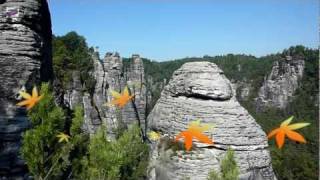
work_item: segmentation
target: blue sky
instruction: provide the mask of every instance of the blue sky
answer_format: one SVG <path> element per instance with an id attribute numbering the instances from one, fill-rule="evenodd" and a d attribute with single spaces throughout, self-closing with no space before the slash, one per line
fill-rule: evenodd
<path id="1" fill-rule="evenodd" d="M 318 33 L 318 12 L 319 5 L 317 0 L 49 0 L 54 34 L 61 35 L 73 30 L 84 36 L 90 46 L 98 46 L 102 57 L 107 52 L 117 51 L 125 58 L 137 53 L 146 58 L 160 61 L 188 57 L 208 55 L 219 55 L 233 53 L 249 54 L 259 56 L 278 52 L 292 45 L 302 44 L 308 47 L 317 48 L 319 40 Z"/>

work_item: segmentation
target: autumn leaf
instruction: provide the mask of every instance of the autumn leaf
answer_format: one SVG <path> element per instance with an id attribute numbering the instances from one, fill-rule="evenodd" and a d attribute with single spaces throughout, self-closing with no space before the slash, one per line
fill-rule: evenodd
<path id="1" fill-rule="evenodd" d="M 192 147 L 192 143 L 193 139 L 194 138 L 203 143 L 209 144 L 213 144 L 213 140 L 211 139 L 207 136 L 202 133 L 202 132 L 207 130 L 211 128 L 212 126 L 213 125 L 205 124 L 201 125 L 200 122 L 200 120 L 196 121 L 194 121 L 190 123 L 187 130 L 181 132 L 176 136 L 175 140 L 177 141 L 182 138 L 184 138 L 185 143 L 185 147 L 188 152 Z"/>
<path id="2" fill-rule="evenodd" d="M 213 124 L 201 124 L 200 120 L 196 120 L 191 122 L 190 121 L 189 127 L 191 127 L 199 130 L 200 131 L 206 131 L 215 127 L 214 126 Z"/>
<path id="3" fill-rule="evenodd" d="M 151 139 L 153 141 L 158 141 L 156 140 L 160 139 L 161 135 L 160 133 L 154 131 L 150 131 L 148 134 L 149 139 Z"/>
<path id="4" fill-rule="evenodd" d="M 111 91 L 111 95 L 112 95 L 114 99 L 110 102 L 110 104 L 107 103 L 106 105 L 115 105 L 121 108 L 123 108 L 134 96 L 135 95 L 130 96 L 129 93 L 128 89 L 129 88 L 125 87 L 123 93 L 121 94 L 115 91 Z"/>
<path id="5" fill-rule="evenodd" d="M 64 133 L 60 133 L 55 137 L 59 138 L 59 141 L 60 143 L 64 141 L 67 142 L 69 141 L 70 136 Z"/>
<path id="6" fill-rule="evenodd" d="M 273 138 L 271 137 L 275 136 L 276 142 L 279 149 L 280 149 L 283 147 L 285 140 L 286 135 L 289 139 L 290 139 L 294 141 L 302 143 L 306 143 L 306 141 L 304 137 L 300 134 L 292 130 L 294 130 L 299 129 L 304 127 L 310 125 L 310 123 L 297 123 L 289 125 L 291 122 L 293 118 L 293 116 L 290 117 L 281 123 L 280 127 L 273 130 L 268 134 L 268 139 Z"/>
<path id="7" fill-rule="evenodd" d="M 27 110 L 29 110 L 42 99 L 43 96 L 42 95 L 40 96 L 39 97 L 37 89 L 35 86 L 32 91 L 32 95 L 31 95 L 24 91 L 20 91 L 19 93 L 25 100 L 22 101 L 16 104 L 19 106 L 26 106 L 27 108 Z"/>

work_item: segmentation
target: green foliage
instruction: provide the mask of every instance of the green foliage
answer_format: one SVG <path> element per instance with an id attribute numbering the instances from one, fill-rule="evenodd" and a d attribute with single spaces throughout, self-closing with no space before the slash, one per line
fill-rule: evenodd
<path id="1" fill-rule="evenodd" d="M 293 180 L 297 179 L 302 180 L 314 180 L 318 179 L 317 163 L 314 162 L 315 160 L 311 153 L 308 153 L 301 145 L 290 142 L 286 144 L 286 147 L 280 150 L 273 146 L 271 147 L 272 163 L 274 169 L 277 177 L 286 180 Z"/>
<path id="2" fill-rule="evenodd" d="M 234 151 L 233 151 L 230 149 L 229 148 L 224 158 L 221 162 L 220 166 L 221 170 L 221 175 L 220 175 L 214 170 L 210 171 L 209 175 L 208 180 L 237 180 L 239 175 L 239 169 L 234 158 Z"/>
<path id="3" fill-rule="evenodd" d="M 211 170 L 209 173 L 209 175 L 208 180 L 222 180 L 222 179 L 218 173 L 214 170 Z"/>
<path id="4" fill-rule="evenodd" d="M 21 154 L 27 165 L 30 172 L 34 177 L 36 179 L 60 179 L 68 175 L 71 163 L 75 164 L 74 162 L 81 156 L 83 156 L 83 146 L 86 146 L 88 139 L 85 135 L 83 135 L 80 128 L 83 121 L 83 110 L 79 107 L 76 108 L 74 117 L 71 126 L 72 139 L 66 143 L 59 143 L 56 135 L 60 132 L 68 133 L 66 126 L 66 117 L 64 111 L 54 103 L 54 98 L 48 84 L 42 84 L 40 94 L 44 96 L 39 103 L 28 112 L 28 116 L 32 124 L 32 129 L 26 131 L 23 135 L 23 141 L 21 149 Z"/>
<path id="5" fill-rule="evenodd" d="M 221 164 L 221 168 L 222 178 L 225 180 L 234 180 L 238 179 L 239 174 L 239 170 L 237 166 L 236 161 L 234 159 L 234 152 L 232 150 L 228 150 L 226 155 L 224 159 L 222 160 Z"/>
<path id="6" fill-rule="evenodd" d="M 81 80 L 86 86 L 86 91 L 91 92 L 95 84 L 94 79 L 90 73 L 93 69 L 93 61 L 92 56 L 94 52 L 92 48 L 88 48 L 86 41 L 84 37 L 79 35 L 75 32 L 70 32 L 63 36 L 53 37 L 53 64 L 54 72 L 57 78 L 61 83 L 63 88 L 66 89 L 72 79 L 73 73 L 77 74 Z"/>
<path id="7" fill-rule="evenodd" d="M 75 136 L 81 133 L 82 131 L 82 129 L 81 128 L 84 120 L 83 115 L 84 117 L 84 112 L 82 107 L 80 106 L 76 106 L 74 112 L 74 118 L 72 120 L 72 124 L 70 128 L 70 134 L 73 136 Z"/>
<path id="8" fill-rule="evenodd" d="M 48 84 L 43 84 L 41 87 L 41 94 L 43 95 L 43 99 L 35 106 L 33 108 L 28 114 L 33 126 L 33 128 L 27 131 L 23 135 L 23 142 L 21 150 L 22 157 L 26 162 L 30 172 L 32 174 L 37 178 L 43 178 L 47 175 L 49 167 L 53 166 L 54 162 L 51 157 L 57 155 L 52 150 L 61 146 L 57 143 L 55 135 L 59 132 L 63 131 L 65 118 L 63 110 L 59 107 L 55 106 L 53 97 Z M 55 167 L 56 170 L 64 167 L 62 166 L 58 167 Z M 56 176 L 58 174 L 52 174 L 52 176 Z"/>
<path id="9" fill-rule="evenodd" d="M 76 106 L 74 111 L 74 115 L 70 129 L 70 135 L 72 136 L 71 143 L 73 147 L 72 146 L 72 151 L 70 151 L 70 159 L 72 159 L 71 164 L 71 168 L 73 173 L 73 177 L 78 177 L 78 174 L 80 174 L 85 166 L 82 161 L 83 161 L 83 157 L 87 156 L 89 140 L 89 135 L 83 132 L 81 128 L 83 124 L 84 120 L 84 112 L 82 107 L 80 106 Z"/>
<path id="10" fill-rule="evenodd" d="M 142 138 L 140 136 L 140 132 L 139 127 L 135 125 L 124 132 L 118 139 L 113 141 L 109 141 L 106 137 L 106 128 L 104 127 L 100 128 L 96 134 L 92 138 L 90 142 L 89 149 L 88 157 L 83 162 L 87 164 L 87 168 L 83 171 L 82 176 L 83 179 L 105 179 L 109 180 L 124 179 L 143 179 L 145 176 L 148 163 L 148 146 L 142 142 Z"/>
<path id="11" fill-rule="evenodd" d="M 84 120 L 83 107 L 77 106 L 74 111 L 71 122 L 68 122 L 67 114 L 59 107 L 55 105 L 53 96 L 48 84 L 43 84 L 40 93 L 43 97 L 41 101 L 28 113 L 29 118 L 32 123 L 32 128 L 26 131 L 23 137 L 23 144 L 21 150 L 22 156 L 26 162 L 30 172 L 35 179 L 65 179 L 69 178 L 82 179 L 121 179 L 132 180 L 145 178 L 149 154 L 147 145 L 143 143 L 140 133 L 140 129 L 136 125 L 121 133 L 116 141 L 109 141 L 106 137 L 106 128 L 101 128 L 93 137 L 90 142 L 88 135 L 83 132 L 81 128 Z M 71 135 L 69 142 L 63 142 L 59 143 L 56 135 L 61 132 Z"/>

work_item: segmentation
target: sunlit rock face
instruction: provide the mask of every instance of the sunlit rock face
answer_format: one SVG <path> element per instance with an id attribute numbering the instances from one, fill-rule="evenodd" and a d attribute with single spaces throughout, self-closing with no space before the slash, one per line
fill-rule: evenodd
<path id="1" fill-rule="evenodd" d="M 274 62 L 271 73 L 267 77 L 266 76 L 262 86 L 259 91 L 258 96 L 255 101 L 256 101 L 257 111 L 264 111 L 266 108 L 271 107 L 282 109 L 286 108 L 288 104 L 293 97 L 295 92 L 299 85 L 299 81 L 302 79 L 304 70 L 305 63 L 303 58 L 299 57 L 295 57 L 287 56 L 286 58 L 278 61 Z"/>
<path id="2" fill-rule="evenodd" d="M 200 119 L 202 123 L 211 123 L 216 127 L 204 133 L 215 141 L 213 145 L 200 143 L 194 140 L 192 151 L 188 153 L 183 148 L 176 150 L 171 150 L 163 139 L 152 145 L 152 160 L 150 164 L 150 175 L 149 179 L 178 179 L 189 178 L 193 180 L 201 180 L 207 179 L 210 170 L 214 169 L 219 172 L 220 163 L 228 148 L 235 150 L 235 159 L 240 170 L 240 179 L 251 179 L 255 177 L 260 177 L 264 179 L 276 179 L 273 173 L 266 135 L 248 112 L 239 104 L 234 95 L 234 91 L 229 80 L 224 75 L 217 65 L 207 62 L 194 62 L 184 64 L 181 68 L 175 71 L 171 80 L 165 87 L 160 97 L 151 113 L 149 114 L 148 119 L 150 130 L 159 131 L 165 137 L 172 138 L 180 132 L 186 129 L 188 125 L 191 121 Z"/>
<path id="3" fill-rule="evenodd" d="M 133 122 L 137 122 L 137 118 L 141 120 L 142 127 L 145 123 L 146 105 L 146 86 L 145 79 L 143 62 L 139 55 L 133 55 L 129 63 L 129 65 L 124 73 L 126 85 L 130 88 L 132 94 L 134 94 L 134 104 L 130 103 L 122 110 L 122 118 L 124 123 L 126 124 L 130 124 Z"/>
<path id="4" fill-rule="evenodd" d="M 102 124 L 106 125 L 109 137 L 112 138 L 115 136 L 115 129 L 121 125 L 127 126 L 137 122 L 138 118 L 143 127 L 145 123 L 146 99 L 146 90 L 144 76 L 144 71 L 142 59 L 137 55 L 133 55 L 129 62 L 127 62 L 127 66 L 124 66 L 124 62 L 118 53 L 107 53 L 101 62 L 98 57 L 94 57 L 94 69 L 93 74 L 96 82 L 93 94 L 91 95 L 87 93 L 84 94 L 82 103 L 84 107 L 85 119 L 84 128 L 92 135 Z M 111 91 L 116 91 L 122 93 L 126 86 L 128 87 L 132 95 L 134 95 L 134 106 L 131 101 L 122 109 L 108 104 L 115 98 L 111 95 Z"/>
<path id="5" fill-rule="evenodd" d="M 18 108 L 15 104 L 19 101 L 18 96 L 18 92 L 25 87 L 29 91 L 35 85 L 42 81 L 47 81 L 52 79 L 53 75 L 51 57 L 51 38 L 52 36 L 50 15 L 47 2 L 46 0 L 21 0 L 17 1 L 7 0 L 0 0 L 0 91 L 0 178 L 13 178 L 11 179 L 23 178 L 26 171 L 26 167 L 19 154 L 19 148 L 21 144 L 21 133 L 29 126 L 24 109 Z"/>

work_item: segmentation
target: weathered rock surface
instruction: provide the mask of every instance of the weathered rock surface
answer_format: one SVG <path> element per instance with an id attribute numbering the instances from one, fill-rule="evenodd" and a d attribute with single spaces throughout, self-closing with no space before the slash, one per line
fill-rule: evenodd
<path id="1" fill-rule="evenodd" d="M 275 107 L 281 109 L 285 108 L 292 98 L 296 89 L 298 88 L 299 82 L 303 75 L 304 69 L 304 60 L 300 57 L 295 57 L 287 56 L 286 59 L 274 62 L 272 70 L 270 74 L 265 79 L 262 87 L 260 88 L 258 96 L 256 100 L 257 111 L 263 111 L 267 107 Z"/>
<path id="2" fill-rule="evenodd" d="M 72 81 L 69 85 L 69 87 L 67 87 L 66 92 L 62 95 L 64 96 L 63 98 L 65 102 L 64 103 L 68 108 L 73 109 L 78 105 L 81 104 L 82 100 L 82 93 L 83 87 L 80 80 L 80 72 L 78 71 L 73 71 L 72 74 Z"/>
<path id="3" fill-rule="evenodd" d="M 236 91 L 236 95 L 235 95 L 238 101 L 242 102 L 243 101 L 247 101 L 253 88 L 250 81 L 243 80 L 245 81 L 239 81 L 235 82 L 231 81 L 232 85 L 233 85 L 233 89 Z"/>
<path id="4" fill-rule="evenodd" d="M 84 124 L 86 130 L 91 134 L 95 132 L 97 128 L 103 124 L 107 126 L 108 133 L 111 138 L 114 136 L 113 130 L 121 124 L 124 125 L 129 125 L 137 122 L 137 118 L 141 119 L 141 124 L 144 124 L 145 118 L 146 94 L 146 89 L 144 85 L 144 73 L 143 64 L 141 59 L 138 55 L 133 56 L 127 69 L 124 69 L 123 61 L 118 53 L 107 53 L 103 61 L 99 61 L 98 57 L 94 57 L 94 72 L 93 72 L 96 82 L 95 89 L 92 95 L 86 93 L 83 98 L 82 102 L 84 106 L 86 121 Z M 121 110 L 114 106 L 106 106 L 106 103 L 110 102 L 113 98 L 111 94 L 111 90 L 122 92 L 125 86 L 128 86 L 131 92 L 135 96 L 134 100 L 135 104 L 129 103 Z"/>
<path id="5" fill-rule="evenodd" d="M 266 135 L 248 112 L 239 104 L 234 95 L 234 92 L 229 81 L 215 64 L 207 62 L 193 62 L 184 64 L 181 68 L 174 72 L 173 77 L 163 91 L 160 98 L 152 111 L 148 117 L 149 127 L 154 130 L 159 131 L 164 135 L 172 138 L 181 131 L 186 129 L 190 121 L 200 119 L 202 123 L 212 123 L 216 125 L 214 129 L 204 133 L 214 139 L 214 145 L 203 144 L 195 141 L 193 143 L 193 149 L 190 153 L 186 153 L 184 149 L 178 150 L 167 158 L 163 158 L 163 154 L 170 152 L 170 149 L 163 152 L 163 145 L 161 139 L 157 144 L 153 145 L 152 157 L 154 166 L 151 168 L 150 179 L 179 179 L 188 178 L 196 180 L 207 179 L 209 171 L 213 169 L 218 170 L 220 162 L 229 147 L 235 151 L 235 157 L 241 173 L 240 179 L 250 179 L 254 175 L 263 177 L 263 179 L 275 179 L 271 164 Z"/>
<path id="6" fill-rule="evenodd" d="M 122 110 L 122 118 L 124 123 L 127 124 L 132 124 L 132 122 L 136 122 L 137 118 L 139 118 L 140 119 L 142 124 L 144 124 L 146 107 L 146 92 L 144 72 L 144 68 L 142 60 L 139 55 L 133 55 L 131 59 L 131 61 L 128 68 L 124 74 L 126 83 L 130 89 L 131 93 L 135 95 L 134 100 L 134 104 L 130 103 Z"/>
<path id="7" fill-rule="evenodd" d="M 18 92 L 25 86 L 29 92 L 33 85 L 37 84 L 41 81 L 49 81 L 53 76 L 51 61 L 51 37 L 52 37 L 50 16 L 46 0 L 20 0 L 18 1 L 0 1 L 0 92 L 0 179 L 4 178 L 23 178 L 26 168 L 19 155 L 19 149 L 21 142 L 21 134 L 28 126 L 28 122 L 24 109 L 19 108 L 15 105 L 18 101 Z"/>

